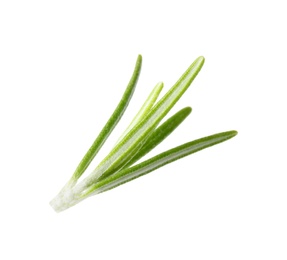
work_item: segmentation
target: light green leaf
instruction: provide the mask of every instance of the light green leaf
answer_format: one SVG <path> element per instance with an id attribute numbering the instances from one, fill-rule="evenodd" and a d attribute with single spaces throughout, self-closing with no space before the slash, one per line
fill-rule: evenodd
<path id="1" fill-rule="evenodd" d="M 138 123 L 144 119 L 144 118 L 151 109 L 152 108 L 160 93 L 163 87 L 163 83 L 161 82 L 157 84 L 149 95 L 148 97 L 128 127 L 124 132 L 117 142 L 118 143 L 122 140 L 131 129 Z"/>

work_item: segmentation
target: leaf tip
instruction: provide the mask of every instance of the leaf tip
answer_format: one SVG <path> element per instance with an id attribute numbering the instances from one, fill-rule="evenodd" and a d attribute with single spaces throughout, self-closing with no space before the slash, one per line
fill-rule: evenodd
<path id="1" fill-rule="evenodd" d="M 236 130 L 232 130 L 227 132 L 226 133 L 228 137 L 228 139 L 230 139 L 236 136 L 238 133 Z"/>
<path id="2" fill-rule="evenodd" d="M 200 56 L 196 59 L 199 61 L 204 62 L 205 60 L 204 56 Z"/>
<path id="3" fill-rule="evenodd" d="M 163 88 L 164 84 L 163 82 L 158 82 L 156 86 L 157 88 L 161 90 Z"/>
<path id="4" fill-rule="evenodd" d="M 192 108 L 188 106 L 188 107 L 183 108 L 181 111 L 182 111 L 186 114 L 188 115 L 192 112 Z"/>
<path id="5" fill-rule="evenodd" d="M 140 54 L 138 54 L 137 60 L 138 62 L 142 62 L 142 55 Z"/>

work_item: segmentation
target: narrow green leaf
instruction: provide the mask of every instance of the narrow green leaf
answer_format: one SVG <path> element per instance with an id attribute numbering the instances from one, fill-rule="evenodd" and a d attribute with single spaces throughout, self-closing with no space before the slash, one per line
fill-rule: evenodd
<path id="1" fill-rule="evenodd" d="M 142 106 L 128 127 L 124 132 L 117 142 L 118 143 L 122 140 L 127 133 L 138 123 L 144 119 L 144 118 L 151 109 L 158 97 L 163 87 L 163 83 L 161 82 L 155 86 Z"/>
<path id="2" fill-rule="evenodd" d="M 94 183 L 99 177 L 106 178 L 105 172 L 114 172 L 119 169 L 128 162 L 137 149 L 139 149 L 144 142 L 146 138 L 156 127 L 163 118 L 170 110 L 188 88 L 204 64 L 204 58 L 199 56 L 191 65 L 176 83 L 154 107 L 145 118 L 130 131 L 112 150 L 109 154 L 90 175 L 81 182 L 73 191 L 74 194 L 82 193 L 85 189 Z"/>
<path id="3" fill-rule="evenodd" d="M 153 132 L 148 138 L 148 139 L 144 144 L 140 150 L 136 154 L 128 163 L 125 167 L 126 168 L 127 168 L 132 165 L 148 153 L 158 145 L 176 129 L 187 117 L 191 112 L 192 109 L 189 107 L 187 107 L 182 109 L 168 119 L 163 123 L 156 129 Z"/>
<path id="4" fill-rule="evenodd" d="M 93 185 L 83 193 L 81 199 L 93 195 L 109 190 L 155 170 L 167 164 L 191 154 L 201 150 L 225 141 L 235 136 L 238 133 L 235 131 L 229 131 L 227 132 L 219 133 L 189 142 L 164 152 L 132 167 L 124 169 L 110 176 L 103 180 L 98 182 Z"/>
<path id="5" fill-rule="evenodd" d="M 87 152 L 77 167 L 72 177 L 72 181 L 75 183 L 85 171 L 91 162 L 105 142 L 121 118 L 126 109 L 133 94 L 136 86 L 136 84 L 140 74 L 142 58 L 140 54 L 137 59 L 133 74 L 119 103 L 111 116 Z"/>

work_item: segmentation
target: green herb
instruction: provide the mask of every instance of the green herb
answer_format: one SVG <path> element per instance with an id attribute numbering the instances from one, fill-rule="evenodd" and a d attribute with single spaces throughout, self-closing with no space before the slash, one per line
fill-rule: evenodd
<path id="1" fill-rule="evenodd" d="M 176 147 L 135 165 L 135 163 L 149 152 L 167 137 L 172 132 L 176 129 L 191 112 L 191 108 L 187 107 L 179 111 L 159 126 L 161 121 L 185 92 L 201 69 L 204 63 L 204 58 L 200 57 L 195 60 L 170 90 L 157 102 L 156 101 L 163 87 L 163 83 L 158 83 L 152 91 L 135 117 L 110 152 L 89 175 L 78 183 L 79 179 L 85 171 L 100 149 L 120 119 L 128 105 L 134 91 L 140 72 L 142 59 L 139 54 L 133 74 L 121 100 L 110 118 L 76 169 L 72 177 L 60 192 L 50 203 L 53 208 L 58 212 L 62 211 L 78 203 L 88 197 L 111 189 L 148 173 L 171 162 L 198 151 L 227 140 L 235 136 L 238 132 L 232 131 L 224 132 L 199 139 Z"/>

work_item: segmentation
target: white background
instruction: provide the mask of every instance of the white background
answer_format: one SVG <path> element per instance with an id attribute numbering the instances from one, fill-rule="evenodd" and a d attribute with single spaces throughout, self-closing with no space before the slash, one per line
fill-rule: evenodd
<path id="1" fill-rule="evenodd" d="M 286 111 L 286 91 L 287 52 L 286 27 L 287 21 L 285 1 L 193 1 L 58 1 L 7 1 L 0 1 L 0 150 L 1 170 L 0 259 L 232 259 L 287 259 L 287 222 Z M 196 138 L 228 130 L 238 130 L 239 135 L 227 142 L 192 155 L 118 188 L 91 198 L 60 214 L 55 213 L 48 203 L 67 180 L 120 99 L 133 70 L 138 53 L 143 55 L 142 73 L 134 96 L 124 117 L 89 170 L 93 168 L 108 151 L 153 87 L 159 81 L 165 81 L 165 92 L 180 76 L 196 57 L 203 55 L 207 59 L 201 72 L 171 113 L 185 106 L 192 106 L 193 112 L 183 124 L 162 144 L 153 151 L 152 155 Z"/>

